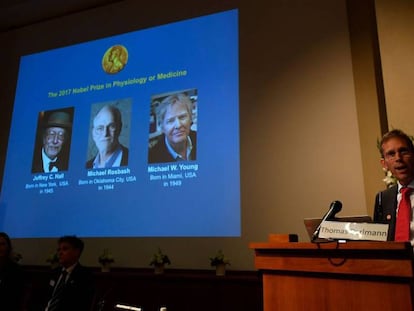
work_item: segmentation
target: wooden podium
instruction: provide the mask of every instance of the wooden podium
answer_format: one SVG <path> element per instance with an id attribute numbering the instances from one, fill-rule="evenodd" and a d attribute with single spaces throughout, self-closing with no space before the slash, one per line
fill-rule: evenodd
<path id="1" fill-rule="evenodd" d="M 333 242 L 324 243 L 282 242 L 269 241 L 260 243 L 250 243 L 250 248 L 255 249 L 255 266 L 261 272 L 263 280 L 263 297 L 264 311 L 280 310 L 285 311 L 303 310 L 350 311 L 356 310 L 375 311 L 383 310 L 402 311 L 413 310 L 413 249 L 409 243 L 384 242 L 364 242 L 358 241 L 341 243 Z"/>

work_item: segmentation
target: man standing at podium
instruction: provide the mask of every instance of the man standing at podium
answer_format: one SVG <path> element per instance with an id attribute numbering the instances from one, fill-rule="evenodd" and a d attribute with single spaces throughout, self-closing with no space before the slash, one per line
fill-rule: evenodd
<path id="1" fill-rule="evenodd" d="M 410 241 L 414 246 L 414 226 L 412 209 L 414 200 L 414 148 L 413 143 L 409 136 L 400 130 L 396 129 L 385 134 L 380 143 L 381 163 L 384 168 L 390 171 L 397 180 L 397 184 L 390 187 L 386 190 L 380 192 L 376 195 L 374 213 L 374 222 L 383 223 L 389 224 L 388 241 Z"/>

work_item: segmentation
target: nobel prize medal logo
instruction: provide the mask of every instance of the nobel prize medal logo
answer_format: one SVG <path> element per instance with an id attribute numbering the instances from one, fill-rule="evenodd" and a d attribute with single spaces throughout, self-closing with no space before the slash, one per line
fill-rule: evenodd
<path id="1" fill-rule="evenodd" d="M 105 53 L 102 60 L 102 66 L 104 71 L 109 74 L 115 74 L 119 72 L 126 66 L 128 59 L 128 52 L 126 48 L 124 46 L 120 45 L 115 45 L 111 47 L 105 52 Z"/>

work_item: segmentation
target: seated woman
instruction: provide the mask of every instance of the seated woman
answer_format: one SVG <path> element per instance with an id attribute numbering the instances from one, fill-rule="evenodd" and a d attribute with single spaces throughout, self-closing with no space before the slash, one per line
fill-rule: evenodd
<path id="1" fill-rule="evenodd" d="M 23 297 L 24 284 L 23 271 L 19 265 L 11 259 L 12 247 L 10 237 L 5 233 L 0 231 L 0 310 L 16 311 L 21 310 Z"/>

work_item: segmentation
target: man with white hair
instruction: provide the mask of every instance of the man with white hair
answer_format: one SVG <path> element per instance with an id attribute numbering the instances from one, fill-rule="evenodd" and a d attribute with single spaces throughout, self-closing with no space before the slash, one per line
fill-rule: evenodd
<path id="1" fill-rule="evenodd" d="M 100 109 L 96 115 L 93 121 L 92 137 L 98 150 L 97 155 L 86 163 L 86 168 L 105 168 L 125 166 L 128 164 L 128 148 L 120 144 L 119 139 L 122 127 L 122 119 L 120 110 L 116 107 L 111 105 L 106 105 Z"/>
<path id="2" fill-rule="evenodd" d="M 149 149 L 148 160 L 149 163 L 160 163 L 180 161 L 189 161 L 196 160 L 196 132 L 191 130 L 192 120 L 192 103 L 190 98 L 186 95 L 182 93 L 171 95 L 162 100 L 157 109 L 157 117 L 159 117 L 162 134 L 158 137 L 153 146 Z"/>

